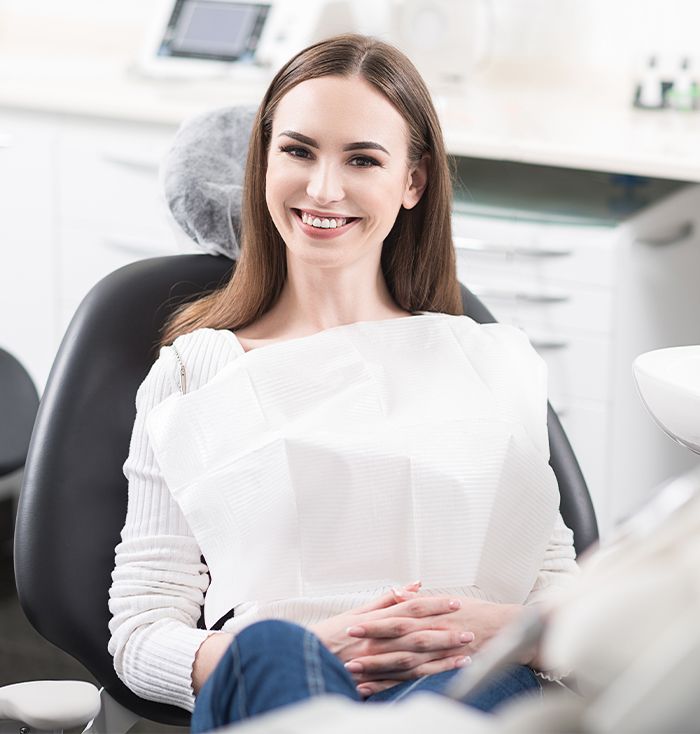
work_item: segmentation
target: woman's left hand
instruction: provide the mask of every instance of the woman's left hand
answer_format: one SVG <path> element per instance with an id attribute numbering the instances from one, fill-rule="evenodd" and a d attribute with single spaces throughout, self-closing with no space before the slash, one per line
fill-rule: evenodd
<path id="1" fill-rule="evenodd" d="M 393 659 L 400 660 L 403 671 L 399 670 L 392 676 L 394 685 L 397 679 L 408 679 L 416 677 L 407 661 L 410 656 L 405 650 L 415 650 L 415 640 L 404 640 L 396 633 L 397 618 L 401 617 L 402 608 L 401 599 L 397 598 L 397 605 L 391 608 L 391 616 L 367 622 L 347 630 L 350 636 L 363 640 L 365 654 L 353 658 L 346 664 L 363 695 L 367 696 L 388 687 L 383 679 Z M 457 633 L 463 630 L 469 630 L 474 633 L 474 639 L 466 645 L 468 654 L 476 653 L 483 645 L 522 612 L 523 606 L 516 604 L 500 604 L 462 597 L 460 608 L 449 615 L 444 615 L 419 620 L 422 630 L 430 629 Z M 454 654 L 454 651 L 436 649 L 430 657 L 438 661 L 445 655 Z M 526 664 L 531 663 L 531 656 L 519 662 Z M 424 653 L 416 659 L 426 657 Z M 402 637 L 409 637 L 410 632 Z"/>

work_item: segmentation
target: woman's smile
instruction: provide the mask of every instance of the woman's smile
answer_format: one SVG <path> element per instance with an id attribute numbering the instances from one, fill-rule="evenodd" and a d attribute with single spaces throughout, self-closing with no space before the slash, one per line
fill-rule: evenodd
<path id="1" fill-rule="evenodd" d="M 292 208 L 292 212 L 295 220 L 303 233 L 313 238 L 320 239 L 328 239 L 341 236 L 352 228 L 361 219 L 354 217 L 346 217 L 338 215 L 324 214 L 312 210 Z"/>

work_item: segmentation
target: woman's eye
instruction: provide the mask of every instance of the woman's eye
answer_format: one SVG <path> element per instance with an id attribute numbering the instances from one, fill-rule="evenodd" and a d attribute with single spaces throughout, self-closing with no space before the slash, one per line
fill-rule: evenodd
<path id="1" fill-rule="evenodd" d="M 314 156 L 308 149 L 293 145 L 286 145 L 279 148 L 280 152 L 290 155 L 290 156 L 304 160 L 309 160 Z M 356 156 L 350 160 L 350 163 L 353 167 L 364 168 L 372 167 L 381 165 L 376 159 L 366 156 Z"/>
<path id="2" fill-rule="evenodd" d="M 305 159 L 311 155 L 308 150 L 304 148 L 295 146 L 280 146 L 280 152 L 287 153 L 294 157 Z"/>
<path id="3" fill-rule="evenodd" d="M 369 167 L 376 166 L 380 165 L 378 161 L 370 157 L 364 156 L 357 156 L 350 161 L 357 167 Z"/>

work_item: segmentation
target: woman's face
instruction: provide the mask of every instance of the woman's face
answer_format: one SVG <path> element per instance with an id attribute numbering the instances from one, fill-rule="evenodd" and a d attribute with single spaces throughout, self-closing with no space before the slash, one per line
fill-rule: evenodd
<path id="1" fill-rule="evenodd" d="M 369 255 L 377 256 L 401 206 L 409 208 L 417 203 L 425 185 L 425 166 L 422 162 L 415 173 L 408 166 L 408 129 L 399 112 L 376 90 L 360 77 L 329 76 L 302 82 L 292 89 L 280 100 L 273 119 L 266 180 L 266 202 L 275 226 L 288 247 L 288 253 L 308 263 L 326 267 L 349 264 Z"/>

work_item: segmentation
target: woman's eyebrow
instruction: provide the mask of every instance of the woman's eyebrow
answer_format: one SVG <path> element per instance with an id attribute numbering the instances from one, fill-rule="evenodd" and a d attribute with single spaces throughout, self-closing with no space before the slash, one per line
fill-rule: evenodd
<path id="1" fill-rule="evenodd" d="M 384 151 L 387 155 L 391 155 L 388 150 L 378 143 L 371 141 L 359 141 L 348 144 L 343 147 L 343 151 L 349 151 L 361 149 L 374 149 Z M 316 140 L 292 130 L 287 130 L 280 133 L 277 137 L 286 136 L 308 145 L 311 147 L 318 148 L 319 146 Z"/>

